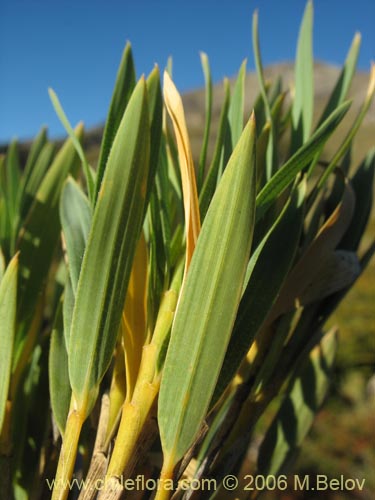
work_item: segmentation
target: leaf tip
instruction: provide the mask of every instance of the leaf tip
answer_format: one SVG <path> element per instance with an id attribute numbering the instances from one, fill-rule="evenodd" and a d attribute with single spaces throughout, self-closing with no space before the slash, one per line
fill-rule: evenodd
<path id="1" fill-rule="evenodd" d="M 256 128 L 256 118 L 254 108 L 251 113 L 249 121 L 250 123 L 250 129 L 252 133 Z"/>
<path id="2" fill-rule="evenodd" d="M 57 99 L 57 95 L 53 89 L 52 87 L 48 87 L 48 93 L 51 100 Z"/>
<path id="3" fill-rule="evenodd" d="M 375 63 L 373 60 L 371 63 L 370 76 L 367 94 L 367 99 L 372 99 L 375 89 Z"/>
<path id="4" fill-rule="evenodd" d="M 357 31 L 354 36 L 354 38 L 353 42 L 355 45 L 359 45 L 361 43 L 362 37 L 361 32 Z"/>
<path id="5" fill-rule="evenodd" d="M 8 268 L 11 269 L 17 269 L 19 261 L 20 251 L 17 251 L 15 255 L 12 258 L 8 265 Z"/>

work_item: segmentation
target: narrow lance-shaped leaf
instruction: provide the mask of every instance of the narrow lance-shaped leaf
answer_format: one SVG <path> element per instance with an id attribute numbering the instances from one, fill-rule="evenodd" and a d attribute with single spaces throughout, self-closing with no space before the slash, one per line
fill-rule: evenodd
<path id="1" fill-rule="evenodd" d="M 164 471 L 170 474 L 175 464 L 190 446 L 208 409 L 232 329 L 241 294 L 252 237 L 254 217 L 255 185 L 255 121 L 252 115 L 233 153 L 209 208 L 194 253 L 176 313 L 164 368 L 160 392 L 158 418 L 164 457 Z"/>
<path id="2" fill-rule="evenodd" d="M 266 319 L 279 293 L 281 287 L 290 269 L 298 247 L 303 222 L 305 193 L 306 189 L 304 181 L 295 191 L 290 201 L 253 254 L 249 263 L 246 276 L 246 286 L 244 290 L 231 337 L 213 400 L 213 405 L 221 395 L 236 372 L 249 349 L 253 340 Z"/>
<path id="3" fill-rule="evenodd" d="M 253 17 L 253 29 L 252 33 L 253 37 L 253 47 L 256 70 L 261 94 L 263 102 L 263 107 L 265 114 L 265 118 L 270 122 L 270 137 L 267 149 L 266 179 L 269 180 L 273 174 L 274 168 L 273 164 L 274 150 L 274 136 L 273 123 L 270 105 L 267 94 L 266 86 L 264 78 L 263 67 L 262 63 L 259 43 L 258 22 L 258 11 L 255 11 Z"/>
<path id="4" fill-rule="evenodd" d="M 112 357 L 122 313 L 126 291 L 136 245 L 143 220 L 145 195 L 149 164 L 150 132 L 145 79 L 143 77 L 137 85 L 127 106 L 112 146 L 96 205 L 78 284 L 70 335 L 69 356 L 69 374 L 74 397 L 81 413 L 85 414 L 94 401 L 98 385 L 105 373 Z"/>
<path id="5" fill-rule="evenodd" d="M 319 344 L 315 346 L 305 359 L 292 381 L 287 394 L 261 445 L 258 458 L 258 473 L 266 475 L 271 474 L 277 475 L 283 472 L 289 461 L 295 454 L 309 430 L 316 414 L 323 402 L 330 384 L 337 347 L 337 336 L 335 330 L 331 330 L 322 339 Z"/>
<path id="6" fill-rule="evenodd" d="M 78 174 L 79 160 L 72 142 L 69 138 L 56 156 L 37 192 L 35 199 L 24 225 L 21 229 L 18 245 L 20 252 L 19 306 L 20 313 L 19 321 L 25 320 L 29 321 L 43 288 L 60 234 L 59 209 L 59 201 L 61 190 L 66 178 L 70 174 L 74 176 Z M 79 125 L 76 129 L 75 133 L 78 138 L 83 138 L 83 126 Z"/>
<path id="7" fill-rule="evenodd" d="M 8 149 L 6 157 L 6 196 L 9 213 L 12 224 L 13 227 L 17 210 L 18 196 L 18 191 L 20 187 L 20 164 L 18 146 L 18 142 L 15 140 L 11 142 L 11 143 Z"/>
<path id="8" fill-rule="evenodd" d="M 266 158 L 270 134 L 271 127 L 270 122 L 267 121 L 264 126 L 259 135 L 257 141 L 257 159 L 256 163 L 257 169 L 257 193 L 259 188 L 264 185 L 264 181 L 266 177 L 266 164 L 267 166 Z"/>
<path id="9" fill-rule="evenodd" d="M 73 290 L 72 279 L 69 270 L 69 266 L 67 266 L 67 270 L 66 281 L 64 289 L 63 312 L 63 328 L 66 347 L 67 351 L 69 349 L 70 337 L 70 332 L 73 314 L 75 299 L 75 293 Z"/>
<path id="10" fill-rule="evenodd" d="M 18 263 L 18 254 L 11 261 L 8 266 L 3 277 L 0 282 L 0 435 L 2 429 L 6 408 L 6 404 L 8 397 L 10 379 L 12 364 L 13 348 L 16 324 L 17 279 Z"/>
<path id="11" fill-rule="evenodd" d="M 92 214 L 90 204 L 87 198 L 73 179 L 69 177 L 62 191 L 60 203 L 60 216 L 65 245 L 67 253 L 70 277 L 74 295 L 76 292 L 83 256 L 91 224 Z"/>
<path id="12" fill-rule="evenodd" d="M 342 199 L 330 216 L 321 228 L 315 238 L 308 247 L 290 272 L 271 313 L 272 320 L 276 318 L 280 315 L 293 309 L 301 294 L 307 289 L 318 273 L 327 259 L 339 243 L 346 231 L 350 223 L 353 213 L 355 200 L 353 191 L 348 183 L 346 183 Z"/>
<path id="13" fill-rule="evenodd" d="M 44 146 L 47 142 L 47 128 L 43 126 L 41 130 L 33 141 L 27 159 L 23 175 L 23 184 L 26 185 L 28 181 L 29 177 L 33 170 L 36 162 Z"/>
<path id="14" fill-rule="evenodd" d="M 261 218 L 269 207 L 277 198 L 293 181 L 298 173 L 313 159 L 315 155 L 326 142 L 343 118 L 350 107 L 350 102 L 345 102 L 334 111 L 329 117 L 318 129 L 304 145 L 284 164 L 264 187 L 257 196 L 257 221 Z"/>
<path id="15" fill-rule="evenodd" d="M 360 243 L 362 235 L 364 232 L 370 216 L 373 198 L 373 190 L 368 186 L 373 186 L 374 182 L 375 166 L 375 148 L 372 148 L 368 153 L 351 180 L 351 184 L 355 193 L 355 204 L 353 217 L 349 227 L 340 243 L 340 248 L 356 251 Z"/>
<path id="16" fill-rule="evenodd" d="M 98 164 L 97 175 L 95 189 L 95 201 L 96 201 L 103 177 L 111 147 L 125 110 L 135 86 L 135 70 L 131 47 L 129 41 L 125 47 L 118 71 L 111 101 L 108 114 L 106 120 L 100 152 Z"/>
<path id="17" fill-rule="evenodd" d="M 64 332 L 62 308 L 62 300 L 58 307 L 52 332 L 49 354 L 49 386 L 52 410 L 55 421 L 62 436 L 64 435 L 65 426 L 69 410 L 71 395 L 71 390 L 69 381 L 68 364 L 68 358 L 66 345 L 64 337 Z"/>
<path id="18" fill-rule="evenodd" d="M 52 143 L 46 143 L 41 150 L 39 155 L 36 159 L 32 169 L 29 174 L 27 179 L 24 184 L 23 191 L 21 198 L 20 215 L 21 220 L 19 224 L 23 223 L 31 207 L 41 183 L 42 183 L 48 169 L 51 165 L 55 154 L 55 145 Z"/>
<path id="19" fill-rule="evenodd" d="M 60 203 L 60 216 L 62 228 L 63 247 L 67 255 L 66 261 L 67 273 L 64 291 L 64 298 L 62 307 L 63 329 L 67 350 L 69 347 L 70 331 L 75 299 L 76 291 L 82 263 L 92 219 L 92 212 L 89 201 L 76 182 L 70 177 L 67 181 L 62 192 Z"/>
<path id="20" fill-rule="evenodd" d="M 123 339 L 126 367 L 126 399 L 130 402 L 135 385 L 142 356 L 142 349 L 146 339 L 147 315 L 147 289 L 148 279 L 147 275 L 148 261 L 146 241 L 145 240 L 143 231 L 137 245 L 129 281 L 123 313 Z"/>
<path id="21" fill-rule="evenodd" d="M 224 159 L 225 138 L 229 124 L 228 119 L 228 115 L 230 100 L 230 87 L 227 78 L 224 82 L 224 90 L 225 96 L 220 115 L 217 137 L 212 161 L 199 196 L 200 210 L 202 220 L 204 219 L 217 185 L 218 174 L 220 169 L 220 164 Z"/>
<path id="22" fill-rule="evenodd" d="M 343 102 L 347 95 L 354 76 L 358 58 L 361 41 L 361 34 L 356 33 L 349 51 L 343 68 L 326 106 L 319 121 L 318 125 L 320 126 L 333 111 Z"/>
<path id="23" fill-rule="evenodd" d="M 245 59 L 241 65 L 235 85 L 233 91 L 231 99 L 230 104 L 228 115 L 229 124 L 230 128 L 231 140 L 232 148 L 234 148 L 238 141 L 241 135 L 243 129 L 244 123 L 244 94 L 245 88 L 246 66 L 247 62 Z"/>
<path id="24" fill-rule="evenodd" d="M 211 74 L 208 57 L 204 52 L 201 52 L 200 55 L 205 81 L 205 125 L 203 137 L 203 141 L 199 160 L 198 175 L 197 181 L 199 192 L 202 185 L 205 171 L 207 152 L 211 123 L 212 105 L 212 83 Z"/>
<path id="25" fill-rule="evenodd" d="M 0 249 L 0 283 L 4 275 L 5 271 L 6 264 L 5 263 L 5 259 L 1 249 L 1 246 Z"/>
<path id="26" fill-rule="evenodd" d="M 55 92 L 50 87 L 49 91 L 49 95 L 55 110 L 61 122 L 72 141 L 73 144 L 82 163 L 84 173 L 86 180 L 89 197 L 92 203 L 94 199 L 94 178 L 93 173 L 89 164 L 86 157 L 79 139 L 76 135 L 67 117 Z"/>
<path id="27" fill-rule="evenodd" d="M 317 185 L 319 190 L 325 183 L 330 175 L 339 163 L 341 159 L 345 156 L 368 111 L 373 100 L 375 92 L 375 63 L 372 63 L 366 97 L 362 106 L 356 118 L 343 142 L 328 166 L 324 171 Z"/>
<path id="28" fill-rule="evenodd" d="M 162 130 L 162 125 L 163 103 L 160 81 L 160 74 L 159 69 L 156 65 L 155 67 L 148 77 L 146 81 L 148 100 L 150 131 L 150 161 L 145 200 L 145 210 L 146 212 L 152 189 L 154 185 L 155 177 L 159 161 L 161 144 Z"/>
<path id="29" fill-rule="evenodd" d="M 37 162 L 39 162 L 43 150 L 48 143 L 47 140 L 47 128 L 43 127 L 37 136 L 34 140 L 29 151 L 26 164 L 24 170 L 22 177 L 22 186 L 20 194 L 20 210 L 21 220 L 26 215 L 31 203 L 33 196 L 27 196 L 27 200 L 25 200 L 25 192 L 30 181 L 30 177 L 35 175 L 34 170 L 39 170 L 36 166 Z M 36 189 L 32 190 L 32 195 L 36 195 L 36 190 L 39 187 L 40 183 L 36 186 L 36 183 L 32 182 L 36 188 Z M 29 206 L 25 207 L 25 204 Z M 41 182 L 42 177 L 40 177 Z"/>
<path id="30" fill-rule="evenodd" d="M 176 88 L 166 71 L 164 74 L 164 97 L 166 106 L 173 123 L 178 149 L 182 183 L 184 203 L 186 234 L 186 263 L 185 272 L 187 271 L 192 257 L 200 229 L 200 219 L 198 198 L 194 167 L 191 149 L 186 124 L 182 100 Z"/>
<path id="31" fill-rule="evenodd" d="M 306 142 L 310 134 L 312 125 L 314 100 L 313 63 L 312 35 L 313 19 L 313 5 L 311 0 L 309 0 L 306 6 L 299 34 L 295 67 L 295 93 L 292 110 L 292 121 L 293 125 L 292 134 L 292 152 L 296 151 L 301 145 Z"/>

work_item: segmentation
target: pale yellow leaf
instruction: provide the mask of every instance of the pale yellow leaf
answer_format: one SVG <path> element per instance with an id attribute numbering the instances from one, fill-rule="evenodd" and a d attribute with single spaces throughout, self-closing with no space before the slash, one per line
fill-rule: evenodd
<path id="1" fill-rule="evenodd" d="M 189 266 L 199 233 L 200 229 L 200 221 L 199 206 L 194 166 L 193 161 L 190 143 L 187 130 L 185 116 L 181 97 L 167 72 L 164 72 L 164 99 L 167 110 L 172 122 L 176 138 L 181 172 L 185 216 L 186 232 L 186 254 L 185 275 Z"/>
<path id="2" fill-rule="evenodd" d="M 130 401 L 138 373 L 142 355 L 142 349 L 146 339 L 147 317 L 147 293 L 148 273 L 147 275 L 148 263 L 147 247 L 143 232 L 137 246 L 128 286 L 123 315 L 122 327 L 123 329 L 123 339 L 125 355 L 126 373 L 127 389 L 126 398 Z"/>

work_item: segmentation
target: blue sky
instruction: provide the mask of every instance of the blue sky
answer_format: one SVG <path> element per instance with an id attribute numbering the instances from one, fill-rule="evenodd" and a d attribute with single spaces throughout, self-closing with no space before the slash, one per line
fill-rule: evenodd
<path id="1" fill-rule="evenodd" d="M 253 10 L 258 7 L 261 46 L 264 64 L 294 59 L 299 26 L 305 5 L 305 0 L 183 0 L 0 0 L 0 143 L 15 137 L 22 139 L 34 136 L 43 124 L 48 125 L 52 136 L 63 135 L 63 129 L 55 115 L 46 90 L 50 85 L 57 92 L 71 123 L 83 120 L 88 127 L 101 123 L 105 117 L 122 51 L 127 40 L 131 40 L 138 75 L 149 72 L 157 62 L 163 69 L 170 54 L 174 58 L 173 75 L 178 88 L 183 91 L 199 87 L 204 83 L 200 66 L 199 51 L 203 50 L 209 55 L 214 81 L 220 81 L 226 75 L 230 76 L 236 73 L 243 59 L 248 58 L 248 69 L 254 68 L 251 41 L 251 23 Z M 359 69 L 368 70 L 371 59 L 375 59 L 375 31 L 372 23 L 375 18 L 375 0 L 314 0 L 314 54 L 316 59 L 341 65 L 355 32 L 360 31 L 363 35 Z"/>

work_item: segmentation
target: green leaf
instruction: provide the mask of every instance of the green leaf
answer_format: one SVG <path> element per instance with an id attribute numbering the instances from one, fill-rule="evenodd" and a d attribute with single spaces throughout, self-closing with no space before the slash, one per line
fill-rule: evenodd
<path id="1" fill-rule="evenodd" d="M 150 163 L 149 168 L 145 200 L 145 211 L 146 211 L 155 179 L 155 176 L 160 158 L 160 154 L 162 131 L 163 102 L 160 81 L 160 73 L 158 68 L 156 65 L 146 81 L 147 88 L 150 131 L 150 152 L 149 159 Z"/>
<path id="2" fill-rule="evenodd" d="M 372 103 L 375 92 L 375 63 L 373 63 L 371 68 L 369 82 L 366 97 L 358 114 L 344 140 L 336 153 L 327 167 L 324 171 L 316 187 L 320 189 L 325 183 L 330 175 L 350 148 L 351 144 L 359 129 Z"/>
<path id="3" fill-rule="evenodd" d="M 96 205 L 79 279 L 70 334 L 69 351 L 69 373 L 73 394 L 82 412 L 86 412 L 95 399 L 98 386 L 107 369 L 112 357 L 121 317 L 136 244 L 138 240 L 143 220 L 145 195 L 149 164 L 150 137 L 149 118 L 145 80 L 141 78 L 131 97 L 113 142 Z"/>
<path id="4" fill-rule="evenodd" d="M 98 164 L 95 192 L 95 200 L 97 199 L 110 151 L 125 110 L 135 86 L 135 71 L 131 47 L 129 41 L 125 47 L 118 71 L 111 101 L 108 114 L 106 120 L 101 147 Z"/>
<path id="5" fill-rule="evenodd" d="M 244 124 L 244 98 L 245 88 L 246 66 L 247 62 L 245 59 L 241 65 L 235 85 L 233 91 L 231 99 L 229 108 L 228 117 L 230 127 L 231 139 L 232 148 L 234 148 L 238 141 L 242 133 Z"/>
<path id="6" fill-rule="evenodd" d="M 6 166 L 5 164 L 6 172 L 6 188 L 7 202 L 11 221 L 14 220 L 17 212 L 18 196 L 18 192 L 20 185 L 20 161 L 19 156 L 18 145 L 17 141 L 12 141 L 8 149 L 6 157 Z"/>
<path id="7" fill-rule="evenodd" d="M 272 319 L 276 319 L 278 316 L 294 309 L 298 303 L 302 300 L 302 296 L 307 293 L 314 280 L 324 268 L 325 263 L 329 262 L 331 254 L 335 250 L 349 226 L 351 220 L 353 215 L 355 199 L 353 191 L 348 183 L 345 183 L 343 194 L 341 199 L 330 216 L 325 222 L 314 239 L 307 247 L 301 255 L 291 271 L 290 271 L 272 311 Z"/>
<path id="8" fill-rule="evenodd" d="M 312 126 L 314 103 L 314 86 L 313 75 L 314 71 L 313 60 L 312 37 L 313 19 L 313 5 L 311 0 L 309 0 L 306 6 L 300 30 L 298 42 L 295 69 L 295 93 L 292 110 L 292 122 L 293 126 L 292 133 L 292 152 L 296 151 L 300 146 L 308 140 Z"/>
<path id="9" fill-rule="evenodd" d="M 70 138 L 59 151 L 38 190 L 33 204 L 24 225 L 21 229 L 18 245 L 20 253 L 19 306 L 19 322 L 30 321 L 33 315 L 35 306 L 43 290 L 60 234 L 59 209 L 59 200 L 62 187 L 66 178 L 69 174 L 76 175 L 79 167 L 79 159 Z M 76 130 L 77 137 L 83 137 L 83 128 L 81 124 Z"/>
<path id="10" fill-rule="evenodd" d="M 213 90 L 210 67 L 208 57 L 203 51 L 200 54 L 202 68 L 203 70 L 205 82 L 205 125 L 199 161 L 197 180 L 198 192 L 199 192 L 202 185 L 205 171 L 207 152 L 209 137 L 211 123 L 212 107 L 212 94 Z"/>
<path id="11" fill-rule="evenodd" d="M 353 77 L 355 73 L 359 52 L 361 41 L 361 36 L 358 32 L 354 37 L 354 38 L 346 59 L 345 63 L 327 104 L 318 123 L 319 127 L 326 119 L 338 106 L 342 104 L 347 95 L 352 82 Z"/>
<path id="12" fill-rule="evenodd" d="M 75 301 L 75 294 L 73 290 L 72 281 L 68 266 L 67 272 L 66 281 L 64 289 L 63 304 L 63 328 L 65 340 L 66 349 L 68 350 L 70 341 L 70 333 L 72 320 Z"/>
<path id="13" fill-rule="evenodd" d="M 93 174 L 87 160 L 80 141 L 72 127 L 67 117 L 55 92 L 50 87 L 49 91 L 49 95 L 53 105 L 56 113 L 64 127 L 70 138 L 82 163 L 84 173 L 86 180 L 87 187 L 90 201 L 93 202 L 94 198 L 94 179 Z"/>
<path id="14" fill-rule="evenodd" d="M 9 264 L 3 277 L 0 282 L 0 370 L 0 434 L 3 424 L 8 396 L 11 373 L 14 341 L 16 324 L 17 277 L 18 265 L 18 255 L 16 255 Z"/>
<path id="15" fill-rule="evenodd" d="M 21 223 L 22 224 L 30 209 L 40 186 L 46 174 L 46 173 L 52 162 L 55 154 L 55 145 L 52 143 L 45 143 L 38 156 L 33 163 L 27 178 L 24 183 L 21 199 L 20 215 Z"/>
<path id="16" fill-rule="evenodd" d="M 373 202 L 373 190 L 375 167 L 375 148 L 372 148 L 368 153 L 351 180 L 351 184 L 355 193 L 355 202 L 354 213 L 349 227 L 340 243 L 340 248 L 350 250 L 357 251 L 363 234 L 365 230 L 371 213 L 371 209 Z"/>
<path id="17" fill-rule="evenodd" d="M 204 219 L 217 185 L 220 167 L 220 163 L 224 161 L 225 137 L 229 126 L 228 117 L 228 113 L 230 101 L 230 89 L 228 80 L 224 80 L 224 88 L 225 96 L 221 111 L 217 136 L 213 158 L 199 196 L 201 218 Z"/>
<path id="18" fill-rule="evenodd" d="M 149 288 L 148 292 L 149 302 L 149 306 L 148 313 L 150 325 L 154 325 L 158 309 L 161 296 L 165 286 L 165 278 L 169 268 L 169 253 L 168 242 L 170 234 L 168 223 L 165 219 L 166 211 L 159 200 L 157 193 L 153 192 L 150 200 L 148 216 L 150 256 L 149 269 Z"/>
<path id="19" fill-rule="evenodd" d="M 61 434 L 63 436 L 70 405 L 71 395 L 71 390 L 69 381 L 68 362 L 68 357 L 64 337 L 64 332 L 62 308 L 62 302 L 61 300 L 56 313 L 53 329 L 51 336 L 49 355 L 49 381 L 51 405 L 54 418 Z"/>
<path id="20" fill-rule="evenodd" d="M 258 12 L 255 10 L 253 17 L 253 47 L 256 70 L 261 94 L 263 101 L 263 107 L 266 119 L 270 124 L 270 138 L 267 150 L 267 160 L 266 179 L 269 180 L 274 172 L 274 150 L 275 142 L 273 126 L 273 122 L 270 104 L 268 99 L 266 86 L 264 78 L 263 67 L 262 63 L 259 43 L 258 22 Z"/>
<path id="21" fill-rule="evenodd" d="M 165 461 L 169 466 L 176 463 L 190 446 L 208 409 L 233 325 L 241 294 L 252 238 L 255 191 L 255 124 L 253 116 L 245 129 L 230 159 L 206 216 L 183 287 L 173 325 L 160 390 L 158 418 Z"/>
<path id="22" fill-rule="evenodd" d="M 7 213 L 6 218 L 5 225 L 6 246 L 5 250 L 8 256 L 9 257 L 15 253 L 15 244 L 18 222 L 19 200 L 19 196 L 21 185 L 21 175 L 19 153 L 17 141 L 12 141 L 8 149 L 5 161 L 5 168 L 2 173 L 5 174 L 5 183 L 3 179 L 4 212 Z"/>
<path id="23" fill-rule="evenodd" d="M 261 218 L 270 206 L 277 198 L 293 181 L 298 173 L 310 162 L 325 143 L 341 121 L 350 107 L 350 102 L 345 102 L 334 111 L 329 117 L 315 132 L 311 137 L 276 173 L 264 187 L 257 196 L 257 221 Z"/>
<path id="24" fill-rule="evenodd" d="M 48 342 L 44 341 L 33 350 L 22 380 L 22 385 L 12 402 L 12 439 L 13 443 L 12 458 L 12 463 L 16 473 L 14 479 L 17 489 L 17 498 L 28 498 L 38 472 L 38 466 L 40 458 L 40 453 L 50 429 L 50 413 L 48 389 L 48 356 L 47 350 Z M 23 497 L 19 494 L 21 487 L 24 493 Z"/>
<path id="25" fill-rule="evenodd" d="M 30 176 L 34 169 L 37 160 L 43 148 L 47 142 L 47 127 L 43 127 L 39 133 L 33 141 L 30 150 L 28 154 L 27 161 L 24 169 L 23 178 L 23 187 L 27 184 Z"/>
<path id="26" fill-rule="evenodd" d="M 11 228 L 10 223 L 9 212 L 7 204 L 6 195 L 5 181 L 6 181 L 4 172 L 5 168 L 5 157 L 2 155 L 0 155 L 0 243 L 4 257 L 5 258 L 9 258 L 10 254 L 10 242 Z"/>
<path id="27" fill-rule="evenodd" d="M 271 127 L 270 122 L 267 121 L 264 126 L 259 135 L 257 141 L 256 154 L 257 182 L 257 193 L 259 188 L 264 185 L 264 180 L 266 177 L 267 153 Z"/>
<path id="28" fill-rule="evenodd" d="M 5 259 L 1 249 L 0 247 L 0 284 L 5 272 L 6 263 L 5 265 Z"/>
<path id="29" fill-rule="evenodd" d="M 266 319 L 279 293 L 281 287 L 291 267 L 298 247 L 304 215 L 304 204 L 306 187 L 304 182 L 302 182 L 281 214 L 252 255 L 248 267 L 246 277 L 246 287 L 242 296 L 233 331 L 226 354 L 213 400 L 214 404 L 237 371 L 253 340 Z"/>
<path id="30" fill-rule="evenodd" d="M 84 252 L 91 224 L 92 213 L 89 201 L 76 182 L 71 177 L 66 182 L 62 191 L 60 203 L 60 216 L 62 229 L 67 252 L 69 271 L 74 294 L 75 295 Z"/>
<path id="31" fill-rule="evenodd" d="M 292 381 L 287 394 L 261 445 L 258 458 L 258 474 L 273 475 L 282 473 L 295 454 L 309 430 L 317 413 L 323 402 L 330 384 L 337 347 L 337 336 L 335 331 L 331 330 L 322 339 L 319 344 L 314 347 L 305 359 Z"/>

